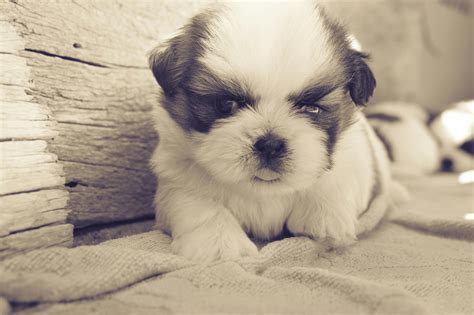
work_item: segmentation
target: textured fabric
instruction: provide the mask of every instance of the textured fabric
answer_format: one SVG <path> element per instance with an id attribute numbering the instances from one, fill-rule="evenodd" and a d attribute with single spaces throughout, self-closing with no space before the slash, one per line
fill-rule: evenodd
<path id="1" fill-rule="evenodd" d="M 222 313 L 279 313 L 318 314 L 339 313 L 376 314 L 448 314 L 459 313 L 470 314 L 474 313 L 473 221 L 462 221 L 463 214 L 470 211 L 472 187 L 456 185 L 452 178 L 437 182 L 430 179 L 414 188 L 422 199 L 416 198 L 406 206 L 392 213 L 389 220 L 361 238 L 359 242 L 345 250 L 327 251 L 317 243 L 302 237 L 289 238 L 262 245 L 258 258 L 221 262 L 208 265 L 197 265 L 170 252 L 170 238 L 156 230 L 91 246 L 84 246 L 71 249 L 57 248 L 39 250 L 0 262 L 0 295 L 15 303 L 15 312 L 25 314 L 71 314 Z M 360 226 L 372 227 L 381 217 L 367 212 Z M 36 306 L 23 308 L 18 302 L 43 302 Z M 426 198 L 424 188 L 430 185 L 431 198 Z"/>

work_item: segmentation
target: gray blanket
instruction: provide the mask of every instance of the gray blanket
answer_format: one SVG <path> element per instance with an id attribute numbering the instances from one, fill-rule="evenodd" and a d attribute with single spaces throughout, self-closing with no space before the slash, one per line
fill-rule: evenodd
<path id="1" fill-rule="evenodd" d="M 262 245 L 259 257 L 233 261 L 218 262 L 208 265 L 197 265 L 170 252 L 170 237 L 155 231 L 109 241 L 93 246 L 83 246 L 71 249 L 57 248 L 39 250 L 0 262 L 0 294 L 4 299 L 0 304 L 0 309 L 7 308 L 5 300 L 12 302 L 14 312 L 20 314 L 81 314 L 266 313 L 326 314 L 332 313 L 383 314 L 422 314 L 473 313 L 474 289 L 473 247 L 474 233 L 473 221 L 463 220 L 464 213 L 472 212 L 472 186 L 457 185 L 454 177 L 434 177 L 407 183 L 414 195 L 412 202 L 391 214 L 390 218 L 373 231 L 364 235 L 380 220 L 380 214 L 367 214 L 362 220 L 360 242 L 344 250 L 328 251 L 314 241 L 301 237 L 288 238 Z"/>

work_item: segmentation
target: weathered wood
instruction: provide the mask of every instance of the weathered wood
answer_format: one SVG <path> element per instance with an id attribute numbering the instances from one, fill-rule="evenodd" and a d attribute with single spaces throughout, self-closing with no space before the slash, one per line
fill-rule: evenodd
<path id="1" fill-rule="evenodd" d="M 35 192 L 9 195 L 0 197 L 0 235 L 5 235 L 10 233 L 42 226 L 54 223 L 64 223 L 66 219 L 68 211 L 64 210 L 66 208 L 68 200 L 68 193 L 64 190 L 55 189 L 51 190 L 42 190 Z"/>
<path id="2" fill-rule="evenodd" d="M 18 54 L 12 53 L 12 59 L 19 57 L 25 60 L 34 85 L 28 85 L 28 95 L 31 99 L 23 101 L 37 103 L 50 110 L 58 125 L 47 126 L 58 133 L 50 143 L 49 149 L 57 155 L 66 175 L 67 188 L 71 192 L 69 207 L 73 210 L 68 220 L 78 227 L 103 222 L 117 221 L 146 216 L 153 213 L 152 198 L 156 184 L 148 166 L 149 157 L 156 143 L 156 136 L 151 126 L 150 111 L 156 101 L 159 90 L 147 65 L 147 52 L 155 46 L 161 37 L 175 30 L 201 4 L 193 1 L 136 1 L 120 0 L 98 1 L 18 1 L 4 2 L 1 10 L 7 13 L 9 22 L 21 36 L 25 46 Z M 5 116 L 16 109 L 12 106 L 0 113 Z M 15 86 L 26 86 L 25 81 L 15 80 Z M 41 112 L 37 108 L 37 115 L 50 115 Z M 18 135 L 20 131 L 11 128 Z M 25 119 L 31 117 L 24 113 Z"/>
<path id="3" fill-rule="evenodd" d="M 40 152 L 45 152 L 47 146 L 47 142 L 43 140 L 35 140 L 31 141 L 10 141 L 0 142 L 0 151 L 2 154 L 0 158 L 20 157 L 22 156 L 34 154 Z"/>
<path id="4" fill-rule="evenodd" d="M 19 55 L 24 48 L 24 41 L 4 14 L 4 1 L 0 9 L 0 68 L 2 72 L 0 78 L 0 259 L 32 249 L 60 245 L 72 245 L 72 226 L 65 223 L 69 210 L 67 210 L 68 194 L 64 187 L 65 179 L 62 165 L 57 163 L 57 156 L 49 151 L 47 141 L 58 135 L 57 125 L 48 106 L 37 102 L 28 92 L 35 87 L 26 58 Z"/>
<path id="5" fill-rule="evenodd" d="M 58 164 L 56 155 L 46 152 L 44 143 L 33 141 L 11 141 L 0 143 L 0 165 L 0 195 L 4 195 L 24 192 L 64 185 L 65 181 L 63 169 L 62 165 Z M 32 151 L 35 147 L 40 150 L 36 151 Z"/>
<path id="6" fill-rule="evenodd" d="M 69 224 L 62 224 L 60 225 L 49 226 L 20 233 L 17 233 L 0 238 L 0 259 L 13 255 L 23 253 L 35 249 L 44 248 L 54 246 L 72 246 L 72 239 L 73 225 Z"/>
<path id="7" fill-rule="evenodd" d="M 65 184 L 64 183 L 64 174 L 62 165 L 55 163 L 47 163 L 36 166 L 23 168 L 1 169 L 0 172 L 0 176 L 2 179 L 0 186 L 0 195 L 2 195 L 38 190 L 44 188 L 49 188 Z"/>
<path id="8" fill-rule="evenodd" d="M 14 157 L 8 158 L 8 157 L 0 159 L 0 168 L 4 169 L 7 168 L 14 168 L 19 166 L 17 165 L 31 166 L 39 164 L 48 163 L 57 161 L 57 156 L 53 154 L 49 153 L 43 153 L 41 154 L 36 154 L 27 156 L 19 157 Z"/>

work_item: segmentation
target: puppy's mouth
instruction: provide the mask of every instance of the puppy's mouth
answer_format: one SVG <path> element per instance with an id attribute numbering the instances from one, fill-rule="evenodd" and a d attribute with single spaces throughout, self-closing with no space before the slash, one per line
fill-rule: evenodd
<path id="1" fill-rule="evenodd" d="M 261 169 L 256 172 L 254 177 L 253 178 L 255 181 L 262 182 L 270 183 L 279 181 L 281 177 L 281 174 L 271 170 L 267 169 Z"/>

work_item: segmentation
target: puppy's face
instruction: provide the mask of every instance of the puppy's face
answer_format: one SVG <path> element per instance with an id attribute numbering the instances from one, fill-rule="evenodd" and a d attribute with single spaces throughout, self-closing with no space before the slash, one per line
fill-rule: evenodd
<path id="1" fill-rule="evenodd" d="M 332 157 L 339 139 L 354 120 L 357 105 L 363 105 L 373 93 L 375 80 L 361 53 L 351 50 L 347 36 L 341 27 L 329 20 L 318 6 L 311 2 L 247 3 L 223 5 L 204 12 L 193 18 L 178 35 L 153 51 L 150 57 L 150 66 L 164 93 L 163 106 L 191 139 L 192 159 L 219 181 L 264 192 L 289 191 L 306 187 L 325 171 L 332 167 Z"/>

